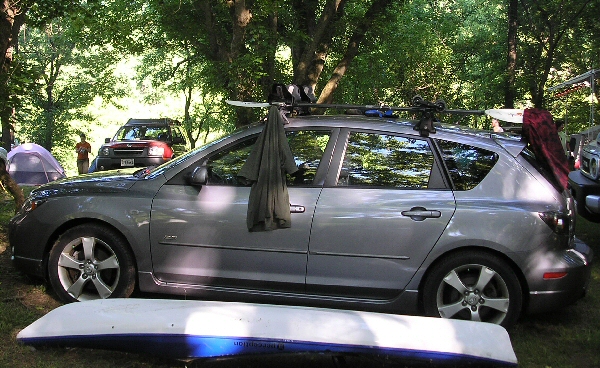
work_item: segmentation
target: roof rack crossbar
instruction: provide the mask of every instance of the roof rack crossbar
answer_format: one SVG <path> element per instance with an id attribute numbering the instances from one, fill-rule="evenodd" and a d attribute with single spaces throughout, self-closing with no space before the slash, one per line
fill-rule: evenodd
<path id="1" fill-rule="evenodd" d="M 444 101 L 440 100 L 434 102 L 426 101 L 422 97 L 417 95 L 412 100 L 413 106 L 407 107 L 402 107 L 388 106 L 383 104 L 375 105 L 334 104 L 314 103 L 310 102 L 282 101 L 259 102 L 225 101 L 234 106 L 255 108 L 275 106 L 282 110 L 293 114 L 299 110 L 306 111 L 310 109 L 324 108 L 327 109 L 364 110 L 393 111 L 398 112 L 421 113 L 420 121 L 416 124 L 414 129 L 419 131 L 421 136 L 427 136 L 431 133 L 435 133 L 435 129 L 433 125 L 436 113 L 466 115 L 486 115 L 485 110 L 448 110 Z"/>
<path id="2" fill-rule="evenodd" d="M 341 104 L 299 103 L 287 104 L 274 102 L 270 104 L 272 105 L 286 107 L 302 107 L 319 108 L 342 109 L 374 110 L 387 111 L 415 112 L 432 111 L 440 113 L 450 114 L 473 115 L 483 115 L 485 114 L 484 110 L 437 110 L 435 107 L 425 106 L 399 107 L 383 105 L 361 105 Z"/>

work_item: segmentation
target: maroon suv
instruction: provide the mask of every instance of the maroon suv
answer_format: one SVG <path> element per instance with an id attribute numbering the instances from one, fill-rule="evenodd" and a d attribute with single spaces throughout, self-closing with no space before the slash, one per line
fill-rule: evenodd
<path id="1" fill-rule="evenodd" d="M 99 149 L 96 166 L 98 171 L 132 167 L 140 167 L 157 166 L 186 151 L 190 148 L 179 122 L 166 118 L 159 119 L 130 119 L 125 125 L 120 128 L 112 139 L 107 138 L 105 144 Z"/>

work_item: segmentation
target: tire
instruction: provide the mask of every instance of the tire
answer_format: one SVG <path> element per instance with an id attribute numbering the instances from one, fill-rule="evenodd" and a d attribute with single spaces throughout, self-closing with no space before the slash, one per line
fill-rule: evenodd
<path id="1" fill-rule="evenodd" d="M 452 254 L 435 265 L 433 270 L 426 278 L 423 289 L 423 305 L 427 316 L 488 322 L 502 325 L 506 328 L 510 327 L 516 323 L 522 308 L 523 298 L 520 282 L 511 267 L 498 257 L 489 253 L 477 251 L 471 251 Z"/>
<path id="2" fill-rule="evenodd" d="M 135 268 L 132 254 L 126 241 L 116 232 L 106 227 L 96 224 L 87 224 L 74 227 L 62 234 L 51 249 L 48 262 L 48 277 L 51 285 L 61 301 L 68 303 L 72 302 L 99 299 L 129 297 L 133 291 L 135 284 Z"/>

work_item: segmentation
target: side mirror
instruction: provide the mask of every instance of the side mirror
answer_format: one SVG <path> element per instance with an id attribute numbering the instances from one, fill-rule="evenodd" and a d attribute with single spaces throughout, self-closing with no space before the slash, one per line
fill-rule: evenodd
<path id="1" fill-rule="evenodd" d="M 193 186 L 199 186 L 203 185 L 207 183 L 208 175 L 208 170 L 206 166 L 199 166 L 194 169 L 190 176 L 189 180 L 189 184 Z"/>
<path id="2" fill-rule="evenodd" d="M 110 143 L 110 138 L 105 138 L 105 143 Z"/>
<path id="3" fill-rule="evenodd" d="M 181 137 L 174 137 L 172 141 L 172 144 L 179 144 L 184 143 L 184 139 Z"/>

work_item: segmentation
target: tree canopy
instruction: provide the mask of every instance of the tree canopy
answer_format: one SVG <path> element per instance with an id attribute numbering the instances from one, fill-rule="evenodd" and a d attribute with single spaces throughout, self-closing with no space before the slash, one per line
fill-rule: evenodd
<path id="1" fill-rule="evenodd" d="M 99 97 L 107 103 L 132 93 L 149 104 L 165 103 L 175 96 L 177 116 L 184 124 L 189 138 L 196 141 L 215 131 L 232 129 L 256 121 L 261 113 L 250 109 L 231 109 L 222 100 L 265 101 L 274 83 L 307 85 L 313 88 L 320 102 L 408 105 L 417 93 L 431 100 L 444 99 L 449 107 L 472 109 L 533 106 L 549 109 L 557 116 L 568 113 L 576 124 L 567 127 L 575 130 L 587 125 L 586 104 L 590 96 L 583 91 L 560 99 L 546 92 L 549 87 L 598 66 L 600 59 L 600 30 L 595 15 L 600 5 L 590 0 L 549 0 L 426 0 L 234 0 L 222 1 L 198 0 L 154 0 L 20 1 L 4 0 L 5 23 L 12 21 L 16 26 L 0 27 L 0 37 L 8 45 L 3 50 L 10 60 L 0 72 L 2 87 L 0 98 L 3 127 L 17 124 L 21 133 L 50 149 L 71 144 L 68 137 L 82 121 L 94 122 L 95 117 L 84 109 Z M 126 59 L 134 59 L 138 64 L 127 77 L 138 87 L 129 91 L 114 67 Z M 489 128 L 486 121 L 478 121 L 480 127 Z M 13 38 L 20 30 L 22 38 Z"/>

